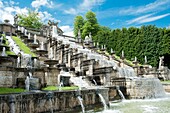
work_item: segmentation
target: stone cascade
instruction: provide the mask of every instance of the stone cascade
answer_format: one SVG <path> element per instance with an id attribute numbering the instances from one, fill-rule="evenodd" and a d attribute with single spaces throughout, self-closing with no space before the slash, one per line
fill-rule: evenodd
<path id="1" fill-rule="evenodd" d="M 78 99 L 76 98 L 80 97 L 83 98 L 82 104 L 84 105 L 85 110 L 94 108 L 96 106 L 101 106 L 102 108 L 102 104 L 100 101 L 99 97 L 96 93 L 96 90 L 92 89 L 88 89 L 88 90 L 75 91 L 71 91 L 49 92 L 44 91 L 37 93 L 33 92 L 20 94 L 8 95 L 0 95 L 0 112 L 3 113 L 23 113 L 24 110 L 25 112 L 26 113 L 48 113 L 67 112 L 73 112 L 82 111 L 80 103 Z M 104 89 L 98 89 L 98 90 L 102 96 L 103 96 L 106 101 L 106 104 L 109 104 L 108 97 L 107 92 L 108 94 L 108 89 L 106 88 L 102 88 Z"/>
<path id="2" fill-rule="evenodd" d="M 128 65 L 125 58 L 124 51 L 122 51 L 122 57 L 118 60 L 114 57 L 114 52 L 112 49 L 111 55 L 107 53 L 106 49 L 106 45 L 101 45 L 93 43 L 91 33 L 85 37 L 85 40 L 81 40 L 80 32 L 78 38 L 66 36 L 62 34 L 58 28 L 57 23 L 49 22 L 44 31 L 38 30 L 34 30 L 26 28 L 16 25 L 14 31 L 16 32 L 5 32 L 7 38 L 10 43 L 12 50 L 16 55 L 13 55 L 10 59 L 9 63 L 13 65 L 13 67 L 6 66 L 0 70 L 2 74 L 1 78 L 8 77 L 11 84 L 3 84 L 3 86 L 12 87 L 24 87 L 26 83 L 23 83 L 29 75 L 29 84 L 33 83 L 33 86 L 39 87 L 39 90 L 41 85 L 43 87 L 51 85 L 59 86 L 61 82 L 61 78 L 68 82 L 62 84 L 66 85 L 74 85 L 87 88 L 87 87 L 100 85 L 106 87 L 113 86 L 117 86 L 124 87 L 126 90 L 122 93 L 127 94 L 134 95 L 133 93 L 129 93 L 133 84 L 137 84 L 134 78 L 141 78 L 137 76 L 140 76 L 144 77 L 142 73 L 139 75 L 138 64 L 136 57 L 134 63 L 133 61 L 134 66 Z M 37 54 L 31 56 L 23 52 L 12 39 L 11 36 L 16 36 L 29 48 L 31 52 Z M 1 61 L 7 57 L 4 52 L 10 50 L 6 45 L 4 50 L 4 38 L 1 37 L 0 40 Z M 8 63 L 1 63 L 2 67 L 8 64 Z M 66 72 L 68 76 L 64 75 L 62 71 Z M 81 81 L 83 84 L 83 86 L 79 83 L 76 81 Z M 128 80 L 132 80 L 132 82 L 127 82 Z M 36 79 L 30 79 L 34 77 Z M 99 45 L 101 47 L 99 50 Z M 146 95 L 146 93 L 143 94 Z M 0 79 L 1 80 L 5 79 Z"/>

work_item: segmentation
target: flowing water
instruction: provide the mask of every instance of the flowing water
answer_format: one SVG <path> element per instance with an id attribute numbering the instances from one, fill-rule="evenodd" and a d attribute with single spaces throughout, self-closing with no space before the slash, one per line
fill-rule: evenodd
<path id="1" fill-rule="evenodd" d="M 121 90 L 119 89 L 118 88 L 118 92 L 122 100 L 125 100 L 125 98 Z"/>
<path id="2" fill-rule="evenodd" d="M 83 99 L 79 96 L 77 96 L 77 98 L 79 101 L 82 109 L 82 113 L 85 113 L 85 108 L 83 104 Z"/>
<path id="3" fill-rule="evenodd" d="M 96 109 L 88 111 L 86 112 L 89 113 L 170 113 L 170 94 L 168 97 L 155 99 L 146 99 L 142 100 L 140 99 L 124 100 L 121 102 L 116 103 L 112 102 L 110 102 L 110 107 L 109 109 L 96 111 Z"/>
<path id="4" fill-rule="evenodd" d="M 25 82 L 25 87 L 28 92 L 30 88 L 30 80 L 29 76 L 27 76 Z"/>
<path id="5" fill-rule="evenodd" d="M 104 111 L 105 110 L 107 109 L 107 105 L 103 96 L 99 93 L 98 94 L 102 103 L 104 107 Z"/>

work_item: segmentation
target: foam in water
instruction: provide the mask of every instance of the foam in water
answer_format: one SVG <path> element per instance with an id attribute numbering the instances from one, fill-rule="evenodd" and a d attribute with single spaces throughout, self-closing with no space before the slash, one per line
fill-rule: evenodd
<path id="1" fill-rule="evenodd" d="M 72 77 L 71 76 L 70 81 L 76 85 L 76 86 L 81 87 L 86 87 L 86 88 L 91 86 L 89 84 L 86 80 L 82 79 L 81 75 L 80 77 Z"/>
<path id="2" fill-rule="evenodd" d="M 159 80 L 160 79 L 154 78 L 136 78 L 132 80 L 131 81 L 131 87 L 132 87 L 130 92 L 132 96 L 143 98 L 156 98 L 165 97 L 166 95 L 162 85 Z"/>

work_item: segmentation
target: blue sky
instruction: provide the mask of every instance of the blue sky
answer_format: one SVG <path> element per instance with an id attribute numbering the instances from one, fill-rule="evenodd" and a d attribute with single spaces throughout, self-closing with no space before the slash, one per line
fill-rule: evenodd
<path id="1" fill-rule="evenodd" d="M 169 28 L 170 26 L 170 0 L 0 0 L 0 14 L 1 16 L 0 21 L 3 21 L 5 19 L 9 19 L 13 24 L 13 16 L 17 13 L 22 13 L 26 14 L 28 12 L 28 8 L 30 8 L 38 11 L 42 21 L 47 22 L 49 19 L 53 21 L 57 21 L 60 22 L 59 25 L 64 32 L 68 35 L 72 35 L 74 19 L 76 15 L 80 15 L 84 16 L 86 12 L 90 10 L 96 13 L 97 18 L 100 25 L 106 26 L 111 28 L 113 29 L 118 28 L 136 26 L 134 27 L 139 27 L 142 25 L 151 25 L 149 24 L 155 25 L 158 27 L 164 27 Z"/>

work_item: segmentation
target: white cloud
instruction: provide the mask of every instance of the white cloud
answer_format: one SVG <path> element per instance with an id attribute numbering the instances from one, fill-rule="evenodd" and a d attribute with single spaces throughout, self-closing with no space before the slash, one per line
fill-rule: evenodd
<path id="1" fill-rule="evenodd" d="M 167 9 L 170 8 L 170 0 L 154 0 L 156 1 L 145 5 L 137 6 L 124 7 L 120 7 L 115 9 L 116 8 L 112 8 L 104 10 L 98 12 L 98 18 L 105 18 L 117 16 L 135 15 L 139 15 L 151 13 L 157 13 Z"/>
<path id="2" fill-rule="evenodd" d="M 67 14 L 71 14 L 76 15 L 78 12 L 75 10 L 77 9 L 71 8 L 67 10 L 65 10 L 63 11 Z"/>
<path id="3" fill-rule="evenodd" d="M 0 9 L 3 5 L 2 1 L 1 0 L 0 3 Z"/>
<path id="4" fill-rule="evenodd" d="M 146 14 L 148 15 L 141 16 L 131 20 L 127 21 L 127 24 L 131 24 L 139 22 L 141 20 L 146 19 L 146 18 L 151 16 L 152 15 L 154 14 Z"/>
<path id="5" fill-rule="evenodd" d="M 105 0 L 83 0 L 83 2 L 84 3 L 80 4 L 79 8 L 86 10 L 90 10 L 91 9 L 95 6 L 97 5 L 101 5 L 104 1 Z"/>
<path id="6" fill-rule="evenodd" d="M 145 13 L 152 12 L 160 11 L 166 9 L 170 6 L 169 3 L 170 5 L 170 0 L 156 0 L 155 2 L 142 6 L 135 7 L 131 7 L 123 9 L 122 8 L 119 12 L 119 14 L 124 15 L 128 15 L 141 14 Z"/>
<path id="7" fill-rule="evenodd" d="M 27 8 L 25 7 L 26 8 L 21 8 L 17 6 L 14 6 L 14 4 L 11 0 L 8 4 L 8 2 L 4 3 L 0 1 L 0 14 L 1 16 L 0 21 L 2 21 L 2 22 L 6 19 L 8 19 L 12 25 L 14 22 L 14 18 L 13 17 L 16 13 L 19 14 L 24 14 L 28 12 Z"/>
<path id="8" fill-rule="evenodd" d="M 140 25 L 142 23 L 145 23 L 155 21 L 159 19 L 163 18 L 170 15 L 170 13 L 166 13 L 168 14 L 165 14 L 157 16 L 146 18 L 142 20 L 139 21 Z"/>
<path id="9" fill-rule="evenodd" d="M 155 21 L 170 15 L 170 13 L 165 14 L 156 16 L 153 16 L 153 12 L 152 14 L 149 14 L 142 16 L 136 18 L 128 21 L 127 22 L 128 26 L 130 24 L 135 24 L 133 23 L 140 24 L 150 22 Z"/>
<path id="10" fill-rule="evenodd" d="M 169 29 L 170 29 L 170 25 L 166 28 Z"/>
<path id="11" fill-rule="evenodd" d="M 64 33 L 64 35 L 70 36 L 74 36 L 73 29 L 73 28 L 67 25 L 65 26 L 60 26 L 60 27 Z"/>
<path id="12" fill-rule="evenodd" d="M 19 6 L 14 6 L 12 2 L 10 0 L 9 4 L 7 1 L 4 5 L 3 2 L 0 1 L 0 15 L 2 15 L 0 19 L 1 22 L 2 20 L 2 22 L 6 19 L 10 20 L 10 23 L 13 24 L 14 22 L 14 17 L 12 17 L 16 14 L 26 14 L 28 13 L 28 9 L 26 7 L 22 8 L 18 7 Z M 42 12 L 39 12 L 39 15 L 43 22 L 47 22 L 49 20 L 57 22 L 60 22 L 60 20 L 55 19 L 51 14 L 46 11 Z"/>
<path id="13" fill-rule="evenodd" d="M 94 7 L 102 4 L 105 0 L 82 0 L 84 1 L 80 4 L 78 4 L 76 8 L 69 8 L 68 10 L 64 10 L 65 13 L 68 14 L 75 15 L 81 13 L 83 13 L 87 11 L 92 9 Z"/>
<path id="14" fill-rule="evenodd" d="M 54 18 L 51 14 L 46 11 L 42 12 L 39 12 L 39 15 L 43 22 L 47 23 L 48 19 L 49 20 L 57 22 L 61 22 L 61 21 Z"/>
<path id="15" fill-rule="evenodd" d="M 46 6 L 50 8 L 53 8 L 54 5 L 52 1 L 46 0 L 36 0 L 31 3 L 32 7 L 37 8 L 35 9 L 39 9 L 40 6 Z"/>

